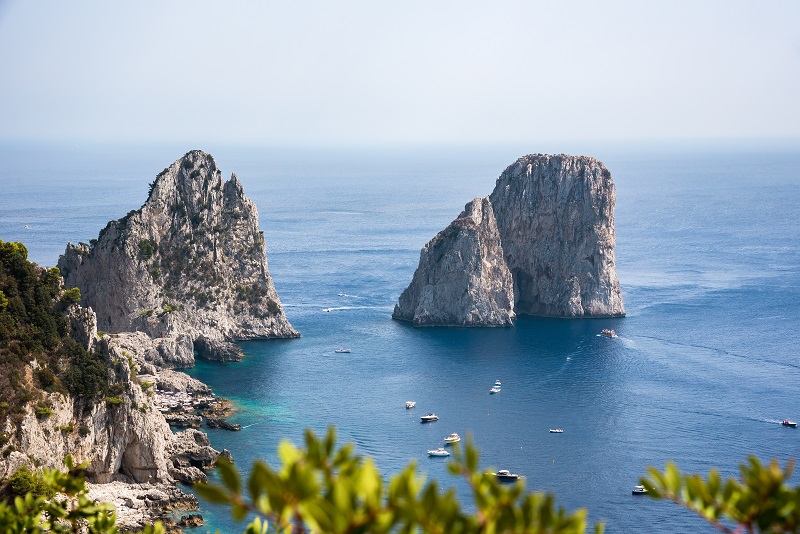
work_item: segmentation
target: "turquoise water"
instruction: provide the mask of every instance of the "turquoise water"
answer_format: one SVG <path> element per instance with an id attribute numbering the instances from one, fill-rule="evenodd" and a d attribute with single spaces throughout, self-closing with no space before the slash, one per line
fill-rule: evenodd
<path id="1" fill-rule="evenodd" d="M 714 532 L 713 528 L 674 505 L 630 496 L 630 490 L 648 466 L 674 459 L 683 470 L 704 472 L 713 466 L 732 476 L 748 454 L 785 461 L 800 453 L 800 431 L 779 426 L 782 418 L 800 419 L 798 314 L 800 306 L 800 153 L 747 152 L 637 153 L 620 148 L 596 154 L 611 170 L 618 192 L 616 216 L 618 269 L 628 316 L 622 319 L 568 320 L 521 318 L 512 329 L 416 329 L 390 319 L 392 307 L 411 278 L 423 244 L 456 217 L 467 201 L 490 193 L 498 174 L 521 153 L 501 150 L 460 152 L 283 152 L 221 147 L 212 151 L 224 173 L 235 170 L 258 207 L 267 240 L 269 267 L 291 323 L 303 334 L 299 340 L 244 342 L 245 361 L 237 364 L 199 363 L 191 373 L 237 403 L 242 432 L 208 431 L 214 446 L 230 449 L 242 469 L 258 456 L 274 463 L 277 443 L 286 438 L 299 443 L 306 427 L 321 432 L 335 424 L 341 441 L 351 441 L 389 475 L 414 460 L 427 475 L 465 495 L 467 487 L 446 473 L 445 462 L 425 455 L 449 433 L 471 434 L 481 451 L 483 467 L 507 468 L 526 475 L 528 488 L 555 491 L 558 503 L 570 509 L 587 507 L 592 521 L 605 520 L 608 532 Z M 141 206 L 154 175 L 189 148 L 152 147 L 135 152 L 101 150 L 89 154 L 4 147 L 3 196 L 0 200 L 0 239 L 26 241 L 35 261 L 52 266 L 67 241 L 89 241 L 110 220 Z M 221 511 L 204 505 L 209 530 L 242 531 Z M 417 417 L 434 410 L 441 420 L 423 426 Z M 617 329 L 617 340 L 597 336 L 602 328 Z M 501 394 L 487 394 L 496 379 L 504 382 Z M 404 409 L 406 399 L 418 402 L 413 410 Z M 565 429 L 562 435 L 547 432 L 555 425 Z M 333 353 L 339 346 L 351 348 L 350 354 Z"/>

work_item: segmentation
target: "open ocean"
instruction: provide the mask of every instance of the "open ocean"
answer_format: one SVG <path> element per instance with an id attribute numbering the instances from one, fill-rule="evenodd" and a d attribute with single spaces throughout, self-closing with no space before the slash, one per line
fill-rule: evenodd
<path id="1" fill-rule="evenodd" d="M 674 460 L 683 471 L 705 473 L 715 465 L 724 476 L 734 476 L 749 454 L 782 462 L 800 456 L 800 430 L 780 426 L 780 419 L 800 417 L 800 151 L 735 148 L 679 151 L 608 148 L 591 153 L 607 165 L 616 184 L 617 267 L 628 317 L 618 319 L 560 320 L 522 317 L 512 329 L 416 328 L 391 320 L 392 308 L 414 273 L 422 246 L 457 216 L 469 199 L 490 194 L 501 171 L 525 152 L 517 149 L 461 150 L 282 151 L 240 147 L 100 147 L 0 145 L 0 240 L 25 242 L 32 260 L 52 267 L 68 242 L 90 241 L 109 221 L 141 207 L 154 176 L 189 149 L 204 148 L 213 155 L 226 178 L 234 170 L 260 211 L 270 270 L 290 323 L 302 333 L 301 339 L 242 343 L 246 359 L 237 365 L 201 362 L 189 372 L 241 407 L 232 420 L 246 427 L 239 432 L 206 429 L 214 447 L 230 449 L 239 467 L 246 469 L 257 456 L 275 463 L 277 443 L 286 438 L 299 443 L 308 426 L 320 433 L 335 424 L 340 442 L 355 442 L 357 453 L 372 456 L 385 474 L 395 473 L 412 460 L 430 477 L 466 496 L 466 485 L 446 473 L 446 459 L 426 457 L 450 433 L 471 434 L 481 451 L 481 467 L 506 468 L 525 475 L 528 489 L 554 491 L 558 504 L 571 510 L 586 506 L 591 521 L 606 521 L 607 533 L 716 532 L 712 527 L 677 505 L 630 495 L 646 468 Z M 194 531 L 242 532 L 245 524 L 235 524 L 223 510 L 202 505 L 208 524 Z M 441 417 L 435 424 L 420 424 L 419 416 L 432 410 Z M 616 340 L 597 336 L 603 327 L 617 330 Z M 503 382 L 501 394 L 487 394 L 495 379 Z M 404 409 L 406 399 L 418 402 L 415 409 Z M 352 350 L 348 355 L 333 352 L 342 346 Z M 564 434 L 547 432 L 558 425 Z"/>

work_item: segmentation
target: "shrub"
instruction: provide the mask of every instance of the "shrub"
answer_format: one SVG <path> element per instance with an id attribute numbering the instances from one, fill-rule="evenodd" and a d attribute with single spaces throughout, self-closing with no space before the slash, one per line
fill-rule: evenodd
<path id="1" fill-rule="evenodd" d="M 151 241 L 147 239 L 141 239 L 138 244 L 139 248 L 139 259 L 145 261 L 150 259 L 153 255 L 156 250 L 155 244 Z"/>
<path id="2" fill-rule="evenodd" d="M 53 413 L 52 409 L 44 403 L 38 403 L 34 410 L 36 417 L 40 419 L 45 419 L 52 415 Z"/>
<path id="3" fill-rule="evenodd" d="M 108 405 L 118 405 L 123 403 L 124 402 L 121 398 L 112 396 L 113 397 L 108 397 L 107 396 L 106 401 Z"/>
<path id="4" fill-rule="evenodd" d="M 79 303 L 81 300 L 81 293 L 79 288 L 75 287 L 64 291 L 60 299 L 63 304 L 68 306 L 70 305 Z"/>
<path id="5" fill-rule="evenodd" d="M 48 485 L 39 473 L 34 473 L 25 464 L 16 471 L 9 480 L 9 489 L 13 496 L 23 496 L 30 494 L 35 497 L 43 497 L 50 498 L 54 497 L 56 493 L 54 489 Z"/>

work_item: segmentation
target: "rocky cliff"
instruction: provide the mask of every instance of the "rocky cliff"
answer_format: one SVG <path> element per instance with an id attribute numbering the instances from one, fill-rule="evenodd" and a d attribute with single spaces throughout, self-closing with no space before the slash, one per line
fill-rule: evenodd
<path id="1" fill-rule="evenodd" d="M 200 356 L 229 360 L 237 358 L 239 351 L 230 341 L 258 338 L 299 336 L 287 321 L 268 270 L 263 232 L 259 230 L 257 208 L 245 195 L 241 184 L 235 174 L 226 182 L 211 156 L 201 151 L 191 151 L 160 173 L 151 185 L 149 196 L 143 206 L 119 220 L 111 221 L 89 245 L 68 245 L 58 264 L 67 286 L 80 288 L 83 305 L 95 309 L 98 329 L 108 332 L 141 331 L 169 346 L 162 349 L 164 364 L 174 367 L 190 367 L 195 349 Z"/>
<path id="2" fill-rule="evenodd" d="M 478 248 L 472 254 L 474 258 L 486 258 L 493 269 L 487 270 L 487 261 L 464 261 L 465 237 L 454 229 L 463 226 L 464 213 L 423 249 L 419 266 L 410 285 L 402 294 L 392 317 L 422 325 L 496 326 L 504 311 L 510 323 L 516 314 L 558 317 L 598 317 L 621 316 L 625 314 L 619 282 L 616 274 L 614 217 L 615 189 L 610 173 L 602 163 L 591 157 L 536 154 L 520 158 L 501 174 L 491 195 L 483 203 L 482 214 L 491 219 L 479 226 L 480 239 L 471 238 Z M 512 279 L 513 297 L 504 309 L 502 298 L 493 301 L 499 307 L 488 315 L 483 313 L 480 299 L 463 298 L 471 293 L 474 279 L 481 279 L 483 287 L 506 288 L 508 271 Z M 485 278 L 491 272 L 495 279 Z"/>
<path id="3" fill-rule="evenodd" d="M 435 236 L 421 251 L 419 265 L 409 286 L 401 295 L 393 315 L 397 319 L 410 321 L 419 326 L 431 325 L 484 326 L 510 326 L 514 320 L 512 278 L 503 256 L 500 237 L 490 201 L 487 197 L 475 199 L 466 205 L 464 211 L 444 230 Z"/>

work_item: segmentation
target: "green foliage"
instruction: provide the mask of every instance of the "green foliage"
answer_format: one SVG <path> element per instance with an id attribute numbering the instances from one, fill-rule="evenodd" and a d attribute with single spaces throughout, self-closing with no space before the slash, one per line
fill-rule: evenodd
<path id="1" fill-rule="evenodd" d="M 1 289 L 0 292 L 0 313 L 8 307 L 9 301 Z"/>
<path id="2" fill-rule="evenodd" d="M 456 461 L 449 465 L 452 474 L 464 477 L 471 487 L 476 513 L 464 512 L 452 489 L 441 493 L 437 481 L 426 482 L 413 463 L 385 483 L 372 460 L 354 454 L 352 444 L 337 448 L 332 428 L 324 439 L 318 439 L 311 431 L 307 432 L 304 451 L 285 441 L 278 448 L 283 466 L 274 470 L 261 461 L 255 463 L 248 481 L 244 485 L 235 467 L 224 459 L 217 462 L 223 485 L 201 484 L 194 486 L 200 495 L 211 502 L 230 505 L 232 517 L 239 521 L 253 513 L 257 516 L 246 529 L 246 533 L 264 533 L 269 522 L 271 529 L 281 533 L 328 532 L 332 533 L 359 532 L 383 533 L 420 531 L 434 533 L 455 532 L 470 533 L 517 532 L 540 533 L 584 533 L 586 529 L 586 510 L 580 510 L 569 514 L 562 508 L 556 508 L 552 494 L 525 492 L 523 481 L 509 487 L 501 485 L 493 474 L 478 472 L 478 452 L 468 440 L 463 454 L 456 448 Z M 603 525 L 595 525 L 595 532 L 603 532 Z"/>
<path id="3" fill-rule="evenodd" d="M 44 419 L 48 417 L 53 414 L 52 408 L 41 402 L 35 407 L 35 414 L 37 418 Z"/>
<path id="4" fill-rule="evenodd" d="M 145 261 L 150 259 L 153 255 L 156 250 L 156 245 L 151 241 L 147 239 L 141 239 L 138 244 L 139 248 L 139 259 Z"/>
<path id="5" fill-rule="evenodd" d="M 131 355 L 123 350 L 123 355 L 126 357 L 128 364 L 130 372 L 130 379 L 131 381 L 135 380 L 138 375 L 138 368 L 135 361 Z"/>
<path id="6" fill-rule="evenodd" d="M 673 462 L 667 463 L 663 472 L 655 468 L 648 468 L 649 478 L 643 478 L 641 482 L 647 490 L 647 495 L 655 499 L 669 499 L 697 513 L 722 532 L 730 534 L 742 532 L 800 532 L 800 487 L 792 488 L 786 484 L 792 473 L 795 462 L 789 461 L 783 470 L 774 459 L 767 465 L 763 465 L 755 456 L 749 456 L 748 462 L 740 465 L 740 480 L 729 478 L 723 482 L 717 470 L 712 468 L 706 480 L 697 474 L 686 475 L 681 473 Z M 723 518 L 736 524 L 738 528 L 730 528 L 722 523 Z"/>
<path id="7" fill-rule="evenodd" d="M 70 366 L 63 379 L 64 383 L 71 394 L 92 401 L 105 396 L 109 386 L 109 372 L 106 364 L 96 353 L 89 353 L 79 344 L 70 338 L 65 338 L 64 343 L 64 351 L 69 360 Z"/>
<path id="8" fill-rule="evenodd" d="M 70 305 L 79 303 L 81 299 L 81 293 L 79 288 L 75 287 L 70 289 L 65 290 L 62 295 L 60 300 L 63 304 L 68 306 Z"/>
<path id="9" fill-rule="evenodd" d="M 84 470 L 88 464 L 75 465 L 69 455 L 64 461 L 69 471 L 48 470 L 41 474 L 29 473 L 20 477 L 31 484 L 30 488 L 22 493 L 17 493 L 11 502 L 0 502 L 0 532 L 17 533 L 62 533 L 85 532 L 89 534 L 119 534 L 113 505 L 106 503 L 96 504 L 86 497 L 86 486 Z M 143 534 L 164 534 L 163 524 L 157 523 L 144 529 Z M 58 493 L 60 498 L 51 498 Z"/>
<path id="10" fill-rule="evenodd" d="M 122 399 L 118 397 L 108 397 L 107 396 L 106 401 L 108 405 L 118 405 L 123 403 Z"/>
<path id="11" fill-rule="evenodd" d="M 26 464 L 17 469 L 9 480 L 8 485 L 10 493 L 14 496 L 20 496 L 24 497 L 26 494 L 30 494 L 34 497 L 42 497 L 51 498 L 55 496 L 55 491 L 45 481 L 40 474 L 32 472 Z"/>

